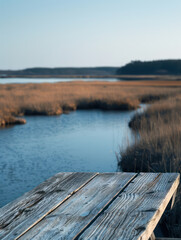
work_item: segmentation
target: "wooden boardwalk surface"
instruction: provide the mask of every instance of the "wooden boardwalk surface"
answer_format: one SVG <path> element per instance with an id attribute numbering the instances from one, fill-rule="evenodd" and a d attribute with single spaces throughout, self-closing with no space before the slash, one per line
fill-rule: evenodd
<path id="1" fill-rule="evenodd" d="M 134 240 L 138 239 L 143 240 L 149 239 L 170 200 L 178 187 L 179 181 L 179 174 L 175 173 L 126 173 L 59 173 L 46 181 L 31 191 L 0 209 L 0 239 L 6 240 L 17 239 L 26 240 L 33 239 L 42 240 L 57 239 L 105 239 Z"/>

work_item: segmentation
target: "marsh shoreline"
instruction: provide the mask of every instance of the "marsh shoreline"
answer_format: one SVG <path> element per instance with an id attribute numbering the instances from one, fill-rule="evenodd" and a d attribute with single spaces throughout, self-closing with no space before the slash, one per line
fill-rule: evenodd
<path id="1" fill-rule="evenodd" d="M 177 81 L 137 81 L 105 82 L 100 82 L 96 81 L 90 82 L 77 81 L 73 82 L 47 83 L 34 84 L 30 83 L 24 84 L 5 84 L 1 85 L 0 94 L 0 125 L 2 127 L 15 124 L 24 124 L 26 120 L 18 117 L 22 116 L 45 115 L 49 116 L 54 115 L 59 115 L 80 109 L 98 109 L 106 111 L 124 111 L 137 109 L 142 102 L 146 103 L 165 98 L 172 95 L 173 96 L 179 92 L 179 87 L 181 87 L 181 82 Z"/>

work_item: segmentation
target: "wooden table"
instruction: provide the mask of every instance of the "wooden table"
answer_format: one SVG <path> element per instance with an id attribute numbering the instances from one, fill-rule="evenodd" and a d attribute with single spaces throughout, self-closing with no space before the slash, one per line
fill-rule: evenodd
<path id="1" fill-rule="evenodd" d="M 149 239 L 153 232 L 166 207 L 176 191 L 179 183 L 179 174 L 175 173 L 123 173 L 59 173 L 46 181 L 31 191 L 0 209 L 0 239 L 39 239 L 46 240 L 53 239 L 117 239 L 122 240 L 141 239 L 139 240 Z"/>

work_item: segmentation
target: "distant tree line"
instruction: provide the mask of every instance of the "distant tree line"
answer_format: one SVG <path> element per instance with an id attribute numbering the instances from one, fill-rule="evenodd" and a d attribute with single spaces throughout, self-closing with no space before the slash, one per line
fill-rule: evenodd
<path id="1" fill-rule="evenodd" d="M 78 75 L 101 75 L 105 76 L 110 75 L 115 75 L 116 71 L 117 71 L 118 67 L 93 67 L 75 68 L 71 68 L 67 67 L 69 68 L 31 68 L 20 70 L 0 70 L 0 74 L 3 75 L 3 74 L 10 75 L 22 76 L 23 75 L 29 76 L 36 75 Z"/>
<path id="2" fill-rule="evenodd" d="M 118 69 L 117 71 L 117 75 L 127 74 L 134 75 L 177 75 L 181 74 L 181 60 L 159 60 L 155 61 L 133 61 Z"/>
<path id="3" fill-rule="evenodd" d="M 60 75 L 67 76 L 101 76 L 126 75 L 181 75 L 181 60 L 159 60 L 155 61 L 133 61 L 119 68 L 117 67 L 91 67 L 69 68 L 71 67 L 63 68 L 31 68 L 20 70 L 0 70 L 0 77 L 17 76 L 17 77 L 26 76 L 62 76 Z"/>

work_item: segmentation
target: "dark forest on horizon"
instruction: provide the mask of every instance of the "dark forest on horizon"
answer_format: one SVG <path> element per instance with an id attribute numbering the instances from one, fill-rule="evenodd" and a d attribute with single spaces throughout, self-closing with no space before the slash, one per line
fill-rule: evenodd
<path id="1" fill-rule="evenodd" d="M 24 76 L 40 76 L 38 75 L 45 76 L 79 76 L 105 76 L 132 75 L 181 75 L 181 60 L 157 60 L 153 61 L 133 61 L 121 67 L 78 67 L 48 68 L 40 67 L 30 68 L 19 70 L 0 70 L 0 77 L 8 77 L 15 76 L 19 77 Z"/>

